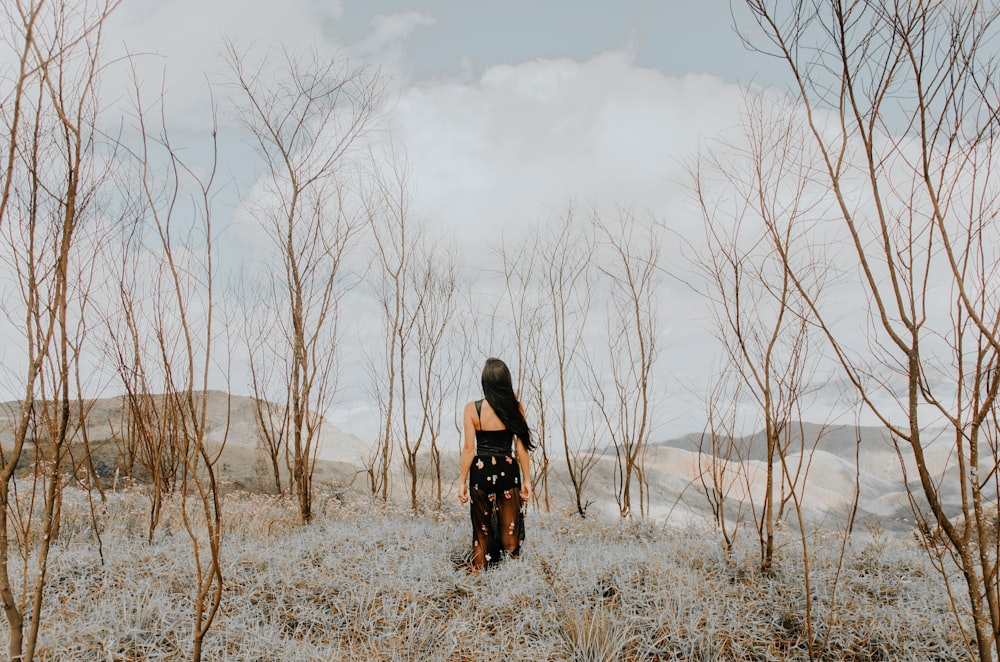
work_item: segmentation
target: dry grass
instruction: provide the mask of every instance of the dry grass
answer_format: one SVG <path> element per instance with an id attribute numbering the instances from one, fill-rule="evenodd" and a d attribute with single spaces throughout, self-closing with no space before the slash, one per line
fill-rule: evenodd
<path id="1" fill-rule="evenodd" d="M 474 577 L 453 565 L 450 557 L 467 543 L 468 517 L 463 509 L 419 516 L 331 498 L 321 499 L 318 518 L 310 527 L 296 524 L 294 503 L 271 497 L 229 494 L 226 501 L 225 596 L 221 614 L 207 641 L 206 660 L 255 660 L 414 659 L 425 660 L 773 660 L 808 659 L 802 567 L 795 545 L 783 548 L 774 577 L 761 577 L 754 568 L 756 550 L 750 543 L 724 554 L 711 530 L 673 530 L 648 523 L 582 521 L 570 515 L 529 514 L 528 539 L 521 559 Z M 62 535 L 51 559 L 40 657 L 63 660 L 181 660 L 191 646 L 191 543 L 179 524 L 177 503 L 170 503 L 154 545 L 144 543 L 146 502 L 137 492 L 112 494 L 101 517 L 104 561 L 100 561 L 82 494 L 68 491 Z M 813 537 L 814 651 L 823 660 L 963 659 L 964 649 L 939 578 L 917 546 L 903 537 L 869 537 L 850 546 L 835 601 L 831 602 L 832 579 L 839 546 L 834 536 Z"/>

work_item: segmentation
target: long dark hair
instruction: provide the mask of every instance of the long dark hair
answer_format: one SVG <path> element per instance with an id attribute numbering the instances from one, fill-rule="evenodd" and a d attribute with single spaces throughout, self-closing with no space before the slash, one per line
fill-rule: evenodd
<path id="1" fill-rule="evenodd" d="M 506 428 L 514 432 L 529 452 L 534 447 L 531 441 L 529 429 L 513 389 L 511 375 L 507 365 L 501 360 L 497 358 L 487 358 L 483 369 L 481 380 L 484 396 L 500 420 L 505 424 Z"/>

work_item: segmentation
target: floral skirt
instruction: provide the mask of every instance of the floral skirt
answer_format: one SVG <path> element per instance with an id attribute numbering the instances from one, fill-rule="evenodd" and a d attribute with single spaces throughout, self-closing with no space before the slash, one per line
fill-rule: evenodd
<path id="1" fill-rule="evenodd" d="M 520 471 L 517 462 L 509 455 L 498 456 L 476 455 L 470 473 L 470 511 L 473 530 L 473 547 L 470 560 L 472 567 L 477 570 L 498 563 L 506 557 L 517 558 L 524 538 L 524 510 L 520 494 Z"/>

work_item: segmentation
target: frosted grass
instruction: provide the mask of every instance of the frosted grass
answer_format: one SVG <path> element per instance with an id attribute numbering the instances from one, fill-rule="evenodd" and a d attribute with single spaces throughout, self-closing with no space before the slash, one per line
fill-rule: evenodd
<path id="1" fill-rule="evenodd" d="M 712 530 L 670 528 L 644 522 L 584 521 L 570 515 L 530 513 L 523 557 L 479 575 L 470 575 L 450 561 L 469 542 L 468 518 L 464 508 L 420 515 L 334 498 L 320 499 L 316 520 L 308 527 L 297 524 L 295 502 L 273 497 L 233 494 L 226 496 L 225 599 L 204 651 L 207 660 L 464 659 L 643 660 L 807 660 L 804 583 L 800 547 L 790 538 L 780 550 L 776 574 L 763 578 L 755 569 L 757 549 L 746 536 L 731 554 L 723 552 Z M 110 495 L 99 516 L 104 562 L 98 553 L 83 493 L 68 490 L 62 531 L 52 554 L 38 659 L 107 660 L 174 660 L 184 658 L 191 646 L 191 542 L 182 528 L 178 501 L 168 502 L 154 543 L 145 542 L 148 501 L 137 491 Z M 833 603 L 832 580 L 840 543 L 834 535 L 810 537 L 814 635 L 820 660 L 965 659 L 965 650 L 941 581 L 917 544 L 903 536 L 851 543 Z"/>

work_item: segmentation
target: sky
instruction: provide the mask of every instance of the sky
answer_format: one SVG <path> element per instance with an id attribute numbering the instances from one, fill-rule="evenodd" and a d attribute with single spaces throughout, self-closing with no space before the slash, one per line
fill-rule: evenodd
<path id="1" fill-rule="evenodd" d="M 458 240 L 471 266 L 488 259 L 488 245 L 561 213 L 568 204 L 607 211 L 621 206 L 665 220 L 679 234 L 700 233 L 701 222 L 688 193 L 687 168 L 699 146 L 734 129 L 739 119 L 742 89 L 751 85 L 783 85 L 780 64 L 747 51 L 733 24 L 747 28 L 747 18 L 725 0 L 534 0 L 463 0 L 416 2 L 404 0 L 125 0 L 110 21 L 105 39 L 111 57 L 128 53 L 148 96 L 164 91 L 172 131 L 195 142 L 211 131 L 210 103 L 224 104 L 225 86 L 208 87 L 222 80 L 224 42 L 249 50 L 283 48 L 343 55 L 379 68 L 388 80 L 383 120 L 406 152 L 413 186 L 412 212 Z M 701 306 L 683 285 L 667 284 L 661 369 L 674 380 L 663 436 L 700 430 L 703 405 L 687 386 L 702 381 L 712 359 Z M 127 98 L 130 72 L 122 63 L 104 74 L 105 93 L 111 98 Z M 333 417 L 337 424 L 364 434 L 361 407 L 354 418 L 349 414 Z M 680 272 L 683 258 L 674 246 L 666 254 Z"/>
<path id="2" fill-rule="evenodd" d="M 612 201 L 642 209 L 660 209 L 678 200 L 672 185 L 683 179 L 683 166 L 701 141 L 736 123 L 741 85 L 779 83 L 783 72 L 775 61 L 749 54 L 734 29 L 734 20 L 746 27 L 746 17 L 733 14 L 728 0 L 698 2 L 627 0 L 617 2 L 560 0 L 544 1 L 407 2 L 400 0 L 255 2 L 251 11 L 239 0 L 174 0 L 167 2 L 128 0 L 114 15 L 106 42 L 112 51 L 146 54 L 133 60 L 153 95 L 164 78 L 172 129 L 204 134 L 209 122 L 208 80 L 221 80 L 223 39 L 230 40 L 242 51 L 281 47 L 344 54 L 382 69 L 390 83 L 386 95 L 388 122 L 406 149 L 415 187 L 415 211 L 459 234 L 473 226 L 483 232 L 532 222 L 562 208 L 571 197 L 584 205 Z"/>

